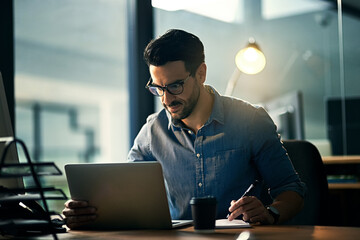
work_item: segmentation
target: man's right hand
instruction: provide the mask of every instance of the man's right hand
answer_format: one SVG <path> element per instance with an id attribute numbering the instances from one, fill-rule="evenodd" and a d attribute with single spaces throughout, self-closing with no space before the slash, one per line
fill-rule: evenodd
<path id="1" fill-rule="evenodd" d="M 64 203 L 65 207 L 62 212 L 65 217 L 65 221 L 68 228 L 73 229 L 79 228 L 80 227 L 86 224 L 90 223 L 96 219 L 96 208 L 91 206 L 89 206 L 88 202 L 85 201 L 69 200 L 68 201 Z"/>

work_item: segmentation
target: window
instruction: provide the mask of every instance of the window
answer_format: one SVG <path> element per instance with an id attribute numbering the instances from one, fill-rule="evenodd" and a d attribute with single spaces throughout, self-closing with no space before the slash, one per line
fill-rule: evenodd
<path id="1" fill-rule="evenodd" d="M 15 86 L 16 108 L 16 135 L 27 143 L 33 161 L 53 161 L 61 170 L 66 163 L 91 162 L 116 162 L 125 161 L 129 148 L 128 125 L 127 60 L 126 46 L 127 42 L 126 0 L 65 0 L 61 1 L 53 0 L 46 1 L 40 0 L 25 1 L 21 0 L 14 0 L 15 47 Z M 55 178 L 50 181 L 58 187 L 67 188 L 64 174 L 61 179 Z M 62 210 L 62 203 L 54 210 Z"/>

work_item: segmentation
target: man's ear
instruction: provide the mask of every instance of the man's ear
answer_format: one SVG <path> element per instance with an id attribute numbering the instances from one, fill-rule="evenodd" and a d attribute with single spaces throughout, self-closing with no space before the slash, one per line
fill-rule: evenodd
<path id="1" fill-rule="evenodd" d="M 196 77 L 199 81 L 200 84 L 203 84 L 204 83 L 206 79 L 206 75 L 207 67 L 205 63 L 201 63 L 196 72 Z"/>

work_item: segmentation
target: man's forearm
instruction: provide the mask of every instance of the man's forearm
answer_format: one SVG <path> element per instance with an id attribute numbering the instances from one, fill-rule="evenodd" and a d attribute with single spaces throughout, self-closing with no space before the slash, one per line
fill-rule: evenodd
<path id="1" fill-rule="evenodd" d="M 297 193 L 293 191 L 286 191 L 277 196 L 273 203 L 271 205 L 277 209 L 279 211 L 280 215 L 278 222 L 278 223 L 282 223 L 287 221 L 294 217 L 302 208 L 304 203 L 303 198 Z"/>

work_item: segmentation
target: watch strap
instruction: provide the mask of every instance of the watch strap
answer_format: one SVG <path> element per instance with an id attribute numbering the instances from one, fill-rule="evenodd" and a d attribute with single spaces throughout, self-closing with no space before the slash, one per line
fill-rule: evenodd
<path id="1" fill-rule="evenodd" d="M 274 207 L 273 206 L 269 206 L 265 209 L 267 209 L 269 213 L 274 219 L 274 220 L 273 224 L 277 224 L 279 220 L 280 215 L 278 210 Z"/>

